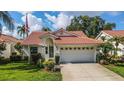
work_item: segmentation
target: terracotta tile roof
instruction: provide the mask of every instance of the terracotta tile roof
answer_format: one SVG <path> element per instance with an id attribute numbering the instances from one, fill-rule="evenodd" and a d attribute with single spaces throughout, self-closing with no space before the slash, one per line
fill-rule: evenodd
<path id="1" fill-rule="evenodd" d="M 16 38 L 8 35 L 1 34 L 0 37 L 0 42 L 4 42 L 2 41 L 7 42 L 16 42 L 14 43 L 19 42 L 21 41 Z"/>
<path id="2" fill-rule="evenodd" d="M 97 40 L 86 37 L 60 37 L 60 39 L 56 39 L 55 42 L 57 44 L 61 44 L 59 45 L 63 44 L 61 45 L 67 45 L 68 44 L 69 45 L 74 44 L 78 45 L 76 44 L 99 44 L 103 42 L 98 40 Z"/>
<path id="3" fill-rule="evenodd" d="M 88 37 L 81 31 L 68 31 L 68 33 L 70 33 L 83 37 Z"/>
<path id="4" fill-rule="evenodd" d="M 81 31 L 74 31 L 76 32 L 72 31 L 70 32 L 66 32 L 69 33 L 73 36 L 59 36 L 59 37 L 55 39 L 55 43 L 58 44 L 98 44 L 103 42 L 101 41 L 89 38 Z M 41 31 L 43 32 L 33 32 L 28 36 L 30 37 L 28 37 L 24 40 L 22 41 L 22 45 L 41 45 L 42 43 L 42 39 L 41 41 L 40 36 L 47 34 L 49 34 L 49 33 L 49 32 Z M 55 32 L 51 32 L 50 31 L 50 35 L 51 34 L 55 35 Z M 73 33 L 74 35 L 75 36 L 72 35 Z"/>
<path id="5" fill-rule="evenodd" d="M 104 30 L 102 31 L 112 36 L 123 37 L 124 37 L 124 30 Z"/>
<path id="6" fill-rule="evenodd" d="M 41 41 L 40 36 L 44 35 L 45 34 L 49 32 L 41 31 L 43 32 L 32 32 L 26 39 L 22 41 L 22 45 L 40 45 L 42 43 L 42 39 Z"/>

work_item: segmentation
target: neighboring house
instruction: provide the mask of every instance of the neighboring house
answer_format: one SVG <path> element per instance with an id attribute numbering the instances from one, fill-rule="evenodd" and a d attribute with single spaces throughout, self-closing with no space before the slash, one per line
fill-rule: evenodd
<path id="1" fill-rule="evenodd" d="M 115 37 L 124 37 L 124 30 L 105 30 L 101 31 L 101 32 L 96 38 L 97 40 L 101 40 L 103 36 L 105 39 L 105 41 L 107 41 L 112 38 Z M 117 53 L 119 56 L 124 55 L 124 45 L 123 44 L 119 44 L 118 48 L 121 50 L 117 51 Z M 113 46 L 114 44 L 116 42 L 113 42 Z"/>
<path id="2" fill-rule="evenodd" d="M 2 56 L 6 58 L 9 58 L 12 53 L 12 52 L 16 52 L 15 47 L 14 49 L 14 45 L 18 42 L 19 42 L 21 41 L 11 36 L 2 34 L 0 36 L 0 42 L 5 42 L 6 46 L 6 50 L 2 51 Z"/>
<path id="3" fill-rule="evenodd" d="M 24 51 L 26 55 L 30 57 L 31 54 L 36 53 L 40 53 L 46 58 L 44 59 L 49 59 L 53 58 L 54 60 L 55 56 L 56 55 L 60 55 L 60 62 L 95 62 L 96 60 L 96 49 L 97 45 L 101 44 L 102 42 L 99 40 L 92 39 L 87 37 L 82 31 L 70 31 L 70 32 L 63 30 L 65 29 L 60 29 L 60 30 L 53 32 L 47 32 L 43 31 L 39 32 L 32 32 L 23 42 L 22 40 L 23 50 Z"/>

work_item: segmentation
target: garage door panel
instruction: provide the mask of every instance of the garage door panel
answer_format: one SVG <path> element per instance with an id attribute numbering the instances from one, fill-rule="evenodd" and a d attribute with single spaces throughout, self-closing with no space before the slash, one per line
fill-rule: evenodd
<path id="1" fill-rule="evenodd" d="M 91 61 L 93 62 L 94 60 L 94 50 L 62 50 L 60 54 L 61 56 L 61 61 L 64 62 L 85 62 L 88 61 L 86 62 Z"/>

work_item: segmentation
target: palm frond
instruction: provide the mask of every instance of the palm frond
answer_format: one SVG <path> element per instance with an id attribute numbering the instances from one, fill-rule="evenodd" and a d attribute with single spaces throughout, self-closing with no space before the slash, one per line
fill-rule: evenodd
<path id="1" fill-rule="evenodd" d="M 14 29 L 14 21 L 10 15 L 7 11 L 0 11 L 0 18 L 2 22 L 3 20 L 3 22 L 7 28 L 11 31 L 15 30 Z"/>

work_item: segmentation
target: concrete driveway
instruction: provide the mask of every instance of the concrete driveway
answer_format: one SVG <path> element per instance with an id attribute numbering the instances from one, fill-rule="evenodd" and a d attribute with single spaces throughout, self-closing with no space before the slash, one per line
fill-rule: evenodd
<path id="1" fill-rule="evenodd" d="M 119 81 L 124 80 L 124 78 L 123 78 L 115 73 L 100 65 L 101 64 L 93 63 L 81 63 L 73 64 L 69 63 L 67 64 L 61 64 L 61 71 L 63 78 L 64 81 Z"/>

